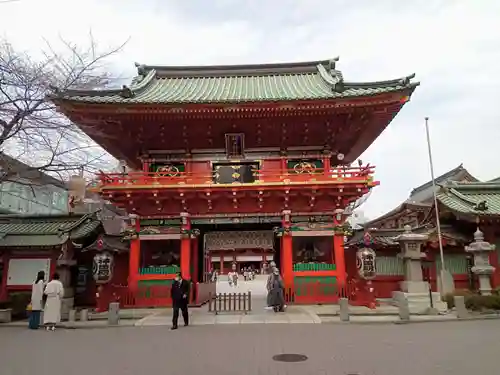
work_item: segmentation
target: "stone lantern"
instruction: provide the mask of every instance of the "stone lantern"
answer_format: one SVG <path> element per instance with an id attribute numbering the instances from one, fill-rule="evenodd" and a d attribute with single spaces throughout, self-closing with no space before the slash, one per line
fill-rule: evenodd
<path id="1" fill-rule="evenodd" d="M 490 277 L 493 273 L 495 269 L 489 262 L 489 253 L 496 250 L 496 246 L 484 241 L 484 235 L 478 228 L 474 234 L 474 241 L 469 246 L 465 246 L 465 251 L 470 253 L 473 255 L 474 265 L 472 268 L 473 273 L 478 276 L 479 282 L 479 290 L 482 295 L 490 295 L 492 290 L 490 281 Z"/>
<path id="2" fill-rule="evenodd" d="M 408 293 L 428 293 L 428 283 L 423 280 L 422 267 L 422 259 L 424 255 L 421 250 L 422 245 L 428 240 L 428 235 L 422 234 L 412 233 L 410 225 L 406 225 L 404 228 L 404 233 L 398 236 L 396 240 L 400 245 L 401 251 L 400 256 L 402 257 L 404 264 L 404 276 L 405 280 L 401 283 L 401 291 Z"/>
<path id="3" fill-rule="evenodd" d="M 441 301 L 439 292 L 432 292 L 428 282 L 424 281 L 422 270 L 422 259 L 426 256 L 422 251 L 422 246 L 428 239 L 428 235 L 424 234 L 412 233 L 410 225 L 404 226 L 404 233 L 398 236 L 395 240 L 400 244 L 401 252 L 399 255 L 403 260 L 404 264 L 404 281 L 400 283 L 401 290 L 404 294 L 408 302 L 408 307 L 412 313 L 436 314 L 440 311 L 445 311 L 447 307 L 445 303 Z M 396 294 L 395 299 L 397 300 Z"/>

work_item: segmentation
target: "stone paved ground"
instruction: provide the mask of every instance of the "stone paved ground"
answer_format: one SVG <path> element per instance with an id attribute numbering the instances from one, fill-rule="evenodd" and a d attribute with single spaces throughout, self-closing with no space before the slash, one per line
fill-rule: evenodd
<path id="1" fill-rule="evenodd" d="M 390 375 L 493 374 L 498 372 L 498 336 L 500 320 L 448 323 L 426 323 L 400 326 L 392 325 L 265 325 L 227 325 L 190 327 L 170 332 L 167 327 L 153 327 L 82 330 L 62 330 L 54 332 L 34 331 L 17 328 L 5 328 L 0 331 L 0 363 L 2 375 L 54 375 L 59 374 L 84 375 L 143 375 L 147 374 L 190 375 L 256 375 L 280 374 L 284 375 L 329 374 Z M 271 356 L 282 353 L 300 353 L 310 357 L 306 362 L 292 364 L 273 362 Z"/>

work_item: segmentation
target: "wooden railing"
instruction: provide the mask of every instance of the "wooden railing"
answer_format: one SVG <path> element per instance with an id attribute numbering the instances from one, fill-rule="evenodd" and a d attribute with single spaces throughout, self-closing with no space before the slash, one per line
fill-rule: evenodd
<path id="1" fill-rule="evenodd" d="M 208 307 L 208 311 L 216 314 L 227 312 L 238 312 L 246 314 L 246 313 L 252 311 L 251 293 L 250 291 L 246 293 L 210 293 L 209 296 Z"/>
<path id="2" fill-rule="evenodd" d="M 371 176 L 374 172 L 374 166 L 368 166 L 366 167 L 357 167 L 335 168 L 326 173 L 321 169 L 317 169 L 311 173 L 298 173 L 294 169 L 278 170 L 263 169 L 261 170 L 255 170 L 253 174 L 254 182 L 238 182 L 236 181 L 229 184 L 251 184 L 296 183 L 336 182 L 348 183 L 365 183 L 371 180 Z M 144 172 L 116 173 L 109 173 L 99 172 L 98 177 L 100 186 L 104 186 L 108 187 L 112 186 L 135 185 L 202 185 L 221 185 L 222 183 L 216 181 L 215 176 L 215 172 L 178 172 L 174 174 L 164 175 L 156 173 Z"/>

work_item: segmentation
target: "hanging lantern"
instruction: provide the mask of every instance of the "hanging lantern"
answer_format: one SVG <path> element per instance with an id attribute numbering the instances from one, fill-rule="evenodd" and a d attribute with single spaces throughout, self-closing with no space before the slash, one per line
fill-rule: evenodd
<path id="1" fill-rule="evenodd" d="M 370 248 L 362 248 L 357 251 L 356 256 L 356 262 L 359 276 L 366 280 L 373 280 L 376 276 L 376 264 L 375 262 L 376 258 L 376 254 L 374 250 Z"/>
<path id="2" fill-rule="evenodd" d="M 114 258 L 112 254 L 108 252 L 103 252 L 95 255 L 93 261 L 93 277 L 97 284 L 103 284 L 109 282 L 112 278 L 113 274 Z"/>

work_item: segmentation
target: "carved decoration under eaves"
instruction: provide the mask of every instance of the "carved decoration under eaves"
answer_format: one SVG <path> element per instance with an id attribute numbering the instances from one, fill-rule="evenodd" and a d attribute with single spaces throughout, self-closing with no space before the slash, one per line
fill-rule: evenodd
<path id="1" fill-rule="evenodd" d="M 261 249 L 274 249 L 274 236 L 272 231 L 267 231 L 263 230 L 261 231 L 238 231 L 216 232 L 212 232 L 205 234 L 205 249 L 209 251 L 214 250 L 227 250 L 250 249 L 256 248 Z"/>

